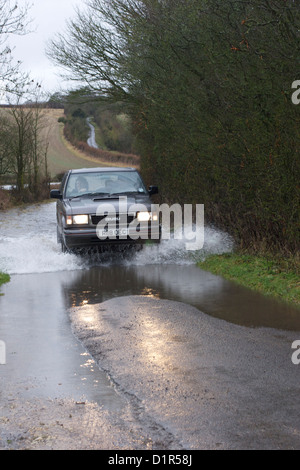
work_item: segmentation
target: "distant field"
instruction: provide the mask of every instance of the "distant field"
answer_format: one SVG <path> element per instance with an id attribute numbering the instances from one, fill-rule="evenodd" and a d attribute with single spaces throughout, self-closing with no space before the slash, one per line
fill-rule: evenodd
<path id="1" fill-rule="evenodd" d="M 71 168 L 81 168 L 85 167 L 89 168 L 97 166 L 113 166 L 112 163 L 101 162 L 100 160 L 86 155 L 73 147 L 63 136 L 63 124 L 58 122 L 59 117 L 63 116 L 63 110 L 51 109 L 45 110 L 49 124 L 46 130 L 49 142 L 48 155 L 48 169 L 52 178 L 56 175 L 65 171 Z"/>
<path id="2" fill-rule="evenodd" d="M 126 154 L 123 162 L 121 158 L 115 161 L 117 152 L 104 151 L 102 156 L 87 155 L 84 151 L 85 149 L 80 150 L 72 146 L 65 138 L 63 134 L 63 123 L 58 122 L 59 117 L 62 117 L 64 114 L 62 109 L 44 109 L 43 111 L 46 122 L 43 122 L 46 140 L 49 144 L 47 154 L 48 171 L 52 180 L 55 176 L 73 168 L 86 168 L 112 166 L 135 166 L 126 163 Z M 8 109 L 4 108 L 0 109 L 0 113 L 6 113 Z"/>

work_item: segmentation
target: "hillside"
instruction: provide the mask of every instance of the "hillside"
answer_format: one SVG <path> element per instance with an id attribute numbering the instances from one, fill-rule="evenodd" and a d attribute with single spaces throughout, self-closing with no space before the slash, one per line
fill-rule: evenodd
<path id="1" fill-rule="evenodd" d="M 46 131 L 49 142 L 48 154 L 48 169 L 52 179 L 56 175 L 65 171 L 71 168 L 94 167 L 97 166 L 112 166 L 114 164 L 105 162 L 87 155 L 72 146 L 63 136 L 63 124 L 58 122 L 58 118 L 63 115 L 63 110 L 59 109 L 47 109 L 45 111 L 48 121 L 48 125 Z"/>

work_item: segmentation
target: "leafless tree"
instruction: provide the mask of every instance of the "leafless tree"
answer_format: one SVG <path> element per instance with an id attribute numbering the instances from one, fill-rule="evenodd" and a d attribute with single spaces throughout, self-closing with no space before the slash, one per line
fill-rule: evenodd
<path id="1" fill-rule="evenodd" d="M 12 95 L 14 100 L 10 102 L 10 107 L 2 113 L 5 118 L 6 127 L 3 133 L 3 141 L 2 145 L 9 150 L 5 159 L 2 160 L 6 162 L 7 172 L 15 175 L 17 188 L 22 193 L 25 183 L 29 184 L 29 188 L 32 193 L 36 194 L 38 189 L 38 183 L 41 175 L 44 174 L 44 168 L 48 168 L 46 163 L 48 144 L 48 136 L 47 132 L 48 124 L 43 107 L 39 88 L 35 86 L 30 97 L 25 92 L 21 95 Z"/>
<path id="2" fill-rule="evenodd" d="M 10 120 L 7 111 L 2 111 L 0 114 L 0 175 L 4 175 L 12 171 L 12 159 L 11 144 L 13 137 L 13 132 Z"/>
<path id="3" fill-rule="evenodd" d="M 27 3 L 22 7 L 19 6 L 17 1 L 12 2 L 11 0 L 0 0 L 0 90 L 13 90 L 18 82 L 23 82 L 27 78 L 20 71 L 20 61 L 14 62 L 12 53 L 12 49 L 9 43 L 9 38 L 13 35 L 22 35 L 27 33 L 28 31 L 29 20 L 27 18 L 29 7 Z"/>

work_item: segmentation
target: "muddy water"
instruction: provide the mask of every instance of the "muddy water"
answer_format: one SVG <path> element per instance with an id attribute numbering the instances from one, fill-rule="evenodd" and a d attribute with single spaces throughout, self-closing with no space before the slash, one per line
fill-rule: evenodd
<path id="1" fill-rule="evenodd" d="M 43 300 L 38 293 L 39 282 L 46 282 L 50 291 L 58 299 L 63 299 L 62 308 L 89 303 L 98 303 L 115 297 L 127 295 L 142 295 L 178 301 L 190 304 L 207 314 L 234 323 L 251 327 L 261 326 L 296 331 L 300 331 L 300 311 L 280 302 L 266 298 L 247 289 L 201 270 L 195 266 L 194 254 L 185 250 L 184 240 L 164 240 L 159 247 L 147 247 L 130 259 L 123 258 L 120 254 L 112 255 L 87 254 L 79 256 L 71 254 L 62 254 L 56 242 L 55 211 L 55 203 L 30 206 L 25 209 L 15 209 L 1 214 L 0 225 L 0 269 L 16 276 L 15 282 L 21 285 L 32 282 L 32 289 L 36 294 L 36 301 L 42 305 Z M 208 253 L 226 252 L 232 250 L 232 242 L 226 234 L 206 227 L 204 249 L 196 255 L 204 256 Z"/>
<path id="2" fill-rule="evenodd" d="M 105 407 L 116 409 L 122 408 L 124 404 L 120 397 L 116 395 L 106 374 L 99 369 L 89 354 L 79 342 L 75 340 L 65 308 L 64 295 L 60 285 L 63 280 L 52 273 L 41 275 L 37 274 L 19 275 L 12 276 L 11 282 L 5 285 L 2 290 L 5 295 L 0 298 L 0 337 L 6 344 L 6 366 L 0 369 L 0 389 L 3 393 L 3 384 L 6 394 L 11 385 L 16 392 L 20 388 L 23 398 L 30 398 L 33 392 L 36 397 L 46 398 L 51 397 L 59 398 L 72 397 L 76 402 L 81 402 L 87 399 L 92 402 L 97 402 Z"/>
<path id="3" fill-rule="evenodd" d="M 181 439 L 185 448 L 215 448 L 221 444 L 230 448 L 298 448 L 298 415 L 294 412 L 298 402 L 298 384 L 294 366 L 290 359 L 292 341 L 297 337 L 292 331 L 300 331 L 299 311 L 261 296 L 199 269 L 195 265 L 194 255 L 186 251 L 183 240 L 164 241 L 159 247 L 148 247 L 128 260 L 117 254 L 113 256 L 62 254 L 56 242 L 55 203 L 49 203 L 0 213 L 0 271 L 11 273 L 11 281 L 1 287 L 0 306 L 0 339 L 6 342 L 7 364 L 0 367 L 0 406 L 25 411 L 13 417 L 17 422 L 31 420 L 30 411 L 37 413 L 36 420 L 40 423 L 38 403 L 48 410 L 50 397 L 52 404 L 90 402 L 99 404 L 97 427 L 115 440 L 121 425 L 120 446 L 132 448 L 132 425 L 137 431 L 137 448 L 144 448 L 150 440 L 163 443 L 164 448 L 178 449 L 177 436 Z M 196 256 L 230 251 L 233 245 L 226 234 L 207 228 L 204 249 Z M 85 426 L 88 444 L 95 428 L 95 418 L 91 419 L 82 411 L 89 426 Z M 0 444 L 12 438 L 0 429 Z M 289 330 L 285 332 L 253 328 L 260 326 Z M 98 327 L 92 321 L 103 316 L 105 322 Z M 57 423 L 58 418 L 53 415 L 45 421 Z M 219 357 L 220 343 L 226 352 Z M 172 325 L 171 339 L 167 326 L 171 321 Z M 103 407 L 109 422 L 104 421 Z M 121 318 L 127 319 L 120 329 Z M 105 333 L 110 341 L 106 348 Z M 123 361 L 124 347 L 128 356 Z M 137 357 L 145 357 L 145 361 L 137 361 Z M 166 432 L 171 424 L 172 433 Z M 250 327 L 242 328 L 232 323 Z M 291 434 L 287 440 L 286 429 Z M 201 330 L 201 342 L 197 333 Z"/>

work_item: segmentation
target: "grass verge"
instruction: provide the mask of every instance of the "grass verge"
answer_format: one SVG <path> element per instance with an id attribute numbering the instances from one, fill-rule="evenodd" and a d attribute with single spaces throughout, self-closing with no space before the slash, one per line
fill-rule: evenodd
<path id="1" fill-rule="evenodd" d="M 200 268 L 221 276 L 228 280 L 237 282 L 237 283 L 266 295 L 272 296 L 289 303 L 300 308 L 300 279 L 299 260 L 278 258 L 272 256 L 268 256 L 234 253 L 220 255 L 212 255 L 205 260 L 197 263 Z"/>
<path id="2" fill-rule="evenodd" d="M 9 275 L 4 273 L 0 273 L 0 286 L 5 283 L 9 282 L 10 278 L 10 276 Z M 4 295 L 0 293 L 0 297 L 2 295 Z"/>

